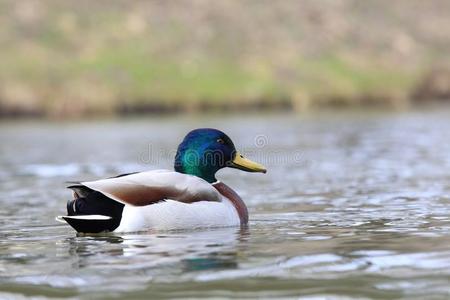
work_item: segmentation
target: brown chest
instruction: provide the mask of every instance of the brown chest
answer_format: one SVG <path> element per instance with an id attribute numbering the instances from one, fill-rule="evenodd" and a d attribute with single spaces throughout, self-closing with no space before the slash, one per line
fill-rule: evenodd
<path id="1" fill-rule="evenodd" d="M 241 225 L 244 225 L 248 223 L 248 210 L 245 204 L 239 195 L 231 188 L 225 184 L 221 182 L 218 182 L 213 184 L 213 185 L 221 195 L 229 199 L 237 210 L 241 223 Z"/>

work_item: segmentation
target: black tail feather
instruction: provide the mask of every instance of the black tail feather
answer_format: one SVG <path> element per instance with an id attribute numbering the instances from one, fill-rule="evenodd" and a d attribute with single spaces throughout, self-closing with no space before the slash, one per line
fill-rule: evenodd
<path id="1" fill-rule="evenodd" d="M 118 223 L 116 226 L 114 219 L 106 219 L 102 218 L 97 219 L 91 218 L 93 219 L 79 219 L 68 216 L 61 217 L 72 227 L 78 232 L 83 233 L 93 233 L 108 232 L 112 231 L 118 227 Z"/>
<path id="2" fill-rule="evenodd" d="M 124 206 L 123 204 L 111 199 L 99 192 L 91 190 L 88 191 L 84 189 L 79 198 L 67 201 L 67 210 L 68 216 L 75 216 L 98 215 L 111 217 L 111 219 L 90 219 L 62 218 L 78 232 L 84 232 L 95 233 L 115 230 L 120 224 L 121 219 Z"/>

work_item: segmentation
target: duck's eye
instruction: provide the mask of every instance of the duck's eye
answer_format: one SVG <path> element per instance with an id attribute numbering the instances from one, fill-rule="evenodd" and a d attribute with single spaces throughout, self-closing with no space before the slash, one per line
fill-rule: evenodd
<path id="1" fill-rule="evenodd" d="M 224 144 L 225 143 L 223 139 L 219 138 L 218 140 L 217 138 L 217 142 L 221 144 Z"/>

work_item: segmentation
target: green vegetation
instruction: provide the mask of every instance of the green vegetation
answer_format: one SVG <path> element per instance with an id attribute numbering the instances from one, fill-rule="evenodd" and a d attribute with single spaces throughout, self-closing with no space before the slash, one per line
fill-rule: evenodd
<path id="1" fill-rule="evenodd" d="M 228 1 L 215 4 L 191 1 L 127 3 L 116 1 L 98 3 L 50 0 L 45 2 L 27 1 L 5 1 L 0 4 L 0 12 L 8 12 L 0 21 L 0 39 L 3 45 L 0 55 L 0 115 L 17 114 L 33 114 L 59 117 L 126 112 L 194 111 L 209 109 L 271 108 L 280 107 L 300 110 L 327 105 L 400 105 L 410 96 L 421 76 L 437 62 L 445 62 L 447 58 L 439 33 L 417 20 L 432 20 L 417 11 L 411 1 L 426 7 L 439 25 L 448 21 L 431 2 L 426 4 L 417 0 L 392 2 L 345 0 L 342 5 L 301 1 L 301 10 L 296 9 L 298 1 L 276 3 Z M 390 14 L 385 14 L 385 5 L 390 5 Z"/>

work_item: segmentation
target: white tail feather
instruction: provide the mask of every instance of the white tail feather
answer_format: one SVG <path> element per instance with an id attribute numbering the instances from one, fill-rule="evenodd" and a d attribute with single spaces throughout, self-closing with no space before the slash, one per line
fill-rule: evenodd
<path id="1" fill-rule="evenodd" d="M 113 218 L 109 216 L 99 215 L 78 215 L 76 216 L 58 216 L 54 219 L 57 221 L 65 223 L 65 219 L 69 219 L 88 220 L 109 220 Z"/>

